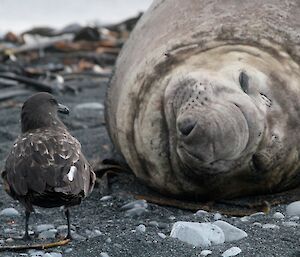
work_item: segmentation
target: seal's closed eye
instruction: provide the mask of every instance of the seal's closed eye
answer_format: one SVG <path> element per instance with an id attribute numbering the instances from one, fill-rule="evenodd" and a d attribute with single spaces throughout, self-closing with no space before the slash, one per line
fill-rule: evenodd
<path id="1" fill-rule="evenodd" d="M 249 78 L 247 74 L 243 71 L 242 71 L 239 76 L 239 82 L 241 87 L 246 94 L 248 93 L 249 87 Z"/>

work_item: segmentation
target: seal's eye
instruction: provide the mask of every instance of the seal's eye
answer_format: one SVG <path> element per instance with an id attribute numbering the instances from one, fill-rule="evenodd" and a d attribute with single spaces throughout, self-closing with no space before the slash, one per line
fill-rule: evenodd
<path id="1" fill-rule="evenodd" d="M 243 71 L 242 71 L 239 76 L 239 82 L 241 87 L 245 93 L 248 93 L 249 87 L 249 78 L 247 74 Z"/>

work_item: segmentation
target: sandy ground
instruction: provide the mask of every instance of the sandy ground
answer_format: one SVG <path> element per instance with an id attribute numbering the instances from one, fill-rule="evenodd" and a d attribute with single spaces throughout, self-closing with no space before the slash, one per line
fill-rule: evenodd
<path id="1" fill-rule="evenodd" d="M 57 251 L 68 257 L 88 257 L 101 256 L 100 252 L 105 252 L 111 257 L 140 257 L 145 256 L 158 257 L 162 256 L 185 257 L 200 256 L 201 248 L 197 248 L 169 237 L 173 223 L 180 220 L 201 222 L 214 221 L 214 214 L 210 213 L 201 217 L 196 216 L 191 212 L 178 209 L 149 204 L 147 211 L 138 217 L 126 217 L 124 211 L 119 207 L 133 200 L 132 193 L 137 192 L 147 194 L 148 190 L 136 180 L 132 175 L 124 173 L 111 179 L 109 192 L 104 193 L 113 196 L 109 201 L 98 201 L 102 197 L 101 188 L 97 187 L 90 196 L 79 206 L 71 209 L 72 224 L 76 227 L 76 233 L 84 237 L 80 240 L 75 240 L 66 246 L 56 248 L 47 251 Z M 263 257 L 280 256 L 300 256 L 300 221 L 295 221 L 299 227 L 287 227 L 282 223 L 290 220 L 286 217 L 283 221 L 271 217 L 276 210 L 285 214 L 285 206 L 273 207 L 270 214 L 252 217 L 243 222 L 240 218 L 223 216 L 221 219 L 248 232 L 248 237 L 236 242 L 213 246 L 206 248 L 213 251 L 211 256 L 220 256 L 224 251 L 233 246 L 240 247 L 242 251 L 238 256 L 259 256 Z M 73 135 L 81 141 L 84 153 L 90 160 L 103 157 L 107 153 L 110 143 L 104 125 L 103 112 L 99 110 L 74 112 L 76 105 L 80 103 L 93 102 L 104 103 L 105 85 L 94 88 L 88 88 L 83 90 L 77 95 L 66 94 L 57 96 L 59 100 L 70 107 L 71 113 L 69 117 L 64 118 Z M 0 168 L 3 168 L 5 158 L 13 141 L 19 133 L 19 116 L 21 103 L 35 91 L 28 91 L 28 95 L 16 98 L 17 106 L 6 108 L 0 107 Z M 61 210 L 57 209 L 39 209 L 37 213 L 31 216 L 30 225 L 32 229 L 38 224 L 66 225 L 66 221 Z M 24 233 L 24 216 L 14 218 L 8 218 L 0 216 L 0 240 L 5 240 L 13 236 L 8 231 L 12 228 L 19 234 Z M 21 205 L 7 196 L 0 183 L 0 210 L 9 207 L 14 207 L 23 214 L 23 209 Z M 27 251 L 17 253 L 1 252 L 0 256 L 30 256 Z M 275 229 L 264 229 L 254 224 L 256 222 L 263 224 L 275 224 L 279 227 Z M 87 238 L 90 232 L 96 229 L 100 230 L 102 234 L 93 238 Z M 144 233 L 135 231 L 136 226 L 143 224 L 147 227 Z M 157 233 L 163 233 L 167 236 L 164 240 Z M 14 244 L 25 243 L 15 239 Z"/>

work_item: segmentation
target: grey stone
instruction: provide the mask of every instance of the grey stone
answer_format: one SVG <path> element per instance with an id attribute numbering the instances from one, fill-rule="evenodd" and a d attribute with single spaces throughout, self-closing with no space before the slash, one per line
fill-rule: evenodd
<path id="1" fill-rule="evenodd" d="M 145 201 L 147 200 L 136 200 L 131 202 L 130 202 L 126 204 L 121 207 L 122 210 L 129 210 L 135 208 L 142 208 L 146 209 L 148 206 L 147 202 Z"/>
<path id="2" fill-rule="evenodd" d="M 300 201 L 296 201 L 291 203 L 286 207 L 286 214 L 289 216 L 300 216 Z"/>
<path id="3" fill-rule="evenodd" d="M 131 209 L 130 209 L 125 212 L 125 217 L 135 217 L 140 216 L 146 212 L 148 211 L 143 207 L 136 207 Z"/>
<path id="4" fill-rule="evenodd" d="M 231 247 L 231 248 L 225 251 L 221 256 L 224 257 L 229 257 L 239 255 L 237 254 L 241 253 L 241 249 L 238 247 Z"/>
<path id="5" fill-rule="evenodd" d="M 141 224 L 136 227 L 136 231 L 143 233 L 147 230 L 146 229 L 145 225 Z"/>
<path id="6" fill-rule="evenodd" d="M 12 217 L 20 216 L 20 213 L 14 208 L 5 208 L 7 209 L 3 209 L 0 213 L 1 216 Z"/>
<path id="7" fill-rule="evenodd" d="M 42 224 L 37 226 L 36 225 L 35 231 L 38 233 L 42 233 L 40 232 L 46 231 L 52 229 L 53 229 L 56 227 L 52 224 Z"/>
<path id="8" fill-rule="evenodd" d="M 273 218 L 278 219 L 284 219 L 284 215 L 283 214 L 279 212 L 276 212 L 273 214 Z"/>
<path id="9" fill-rule="evenodd" d="M 49 229 L 51 230 L 46 230 L 41 232 L 38 236 L 38 238 L 43 240 L 50 239 L 54 239 L 56 237 L 57 231 L 56 229 Z"/>
<path id="10" fill-rule="evenodd" d="M 105 252 L 101 252 L 100 255 L 100 257 L 109 257 L 109 255 Z"/>

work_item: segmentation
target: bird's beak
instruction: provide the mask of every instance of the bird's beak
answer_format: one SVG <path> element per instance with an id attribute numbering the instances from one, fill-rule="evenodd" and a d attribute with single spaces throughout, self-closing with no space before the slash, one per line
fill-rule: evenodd
<path id="1" fill-rule="evenodd" d="M 58 105 L 58 112 L 65 114 L 69 114 L 69 110 L 65 105 L 59 104 Z"/>

